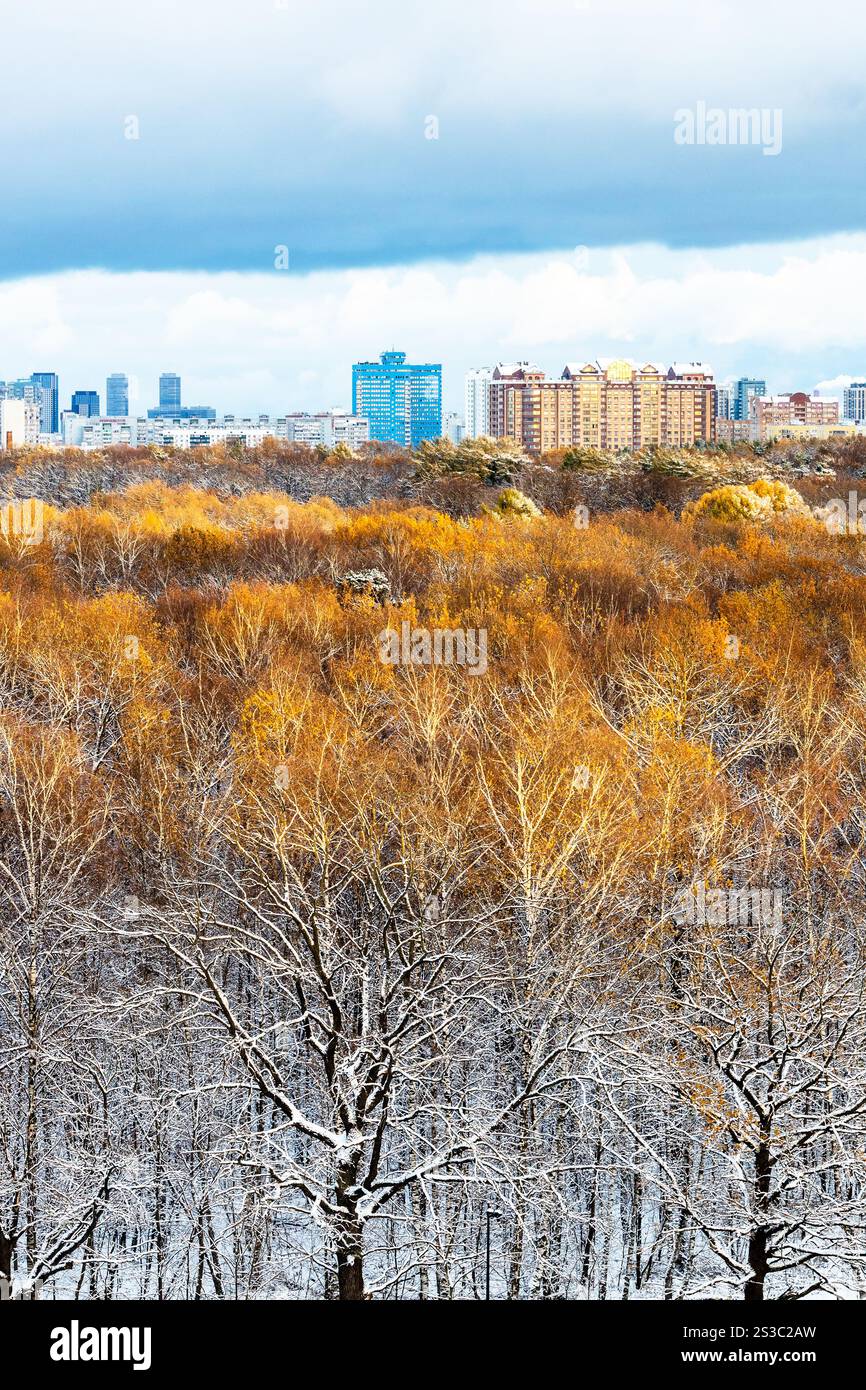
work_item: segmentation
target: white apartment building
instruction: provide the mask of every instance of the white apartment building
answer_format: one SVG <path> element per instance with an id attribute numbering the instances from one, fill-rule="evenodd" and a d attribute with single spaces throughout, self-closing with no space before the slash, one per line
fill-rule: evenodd
<path id="1" fill-rule="evenodd" d="M 88 450 L 120 445 L 139 447 L 151 445 L 181 448 L 189 448 L 240 442 L 246 447 L 258 447 L 268 437 L 331 448 L 338 443 L 345 443 L 353 450 L 369 440 L 369 423 L 366 418 L 337 411 L 325 412 L 315 415 L 297 414 L 274 418 L 263 416 L 238 418 L 230 415 L 218 421 L 175 420 L 170 417 L 154 418 L 140 416 L 86 417 L 67 411 L 62 416 L 63 445 Z"/>
<path id="2" fill-rule="evenodd" d="M 474 438 L 490 435 L 490 386 L 493 379 L 493 368 L 483 368 L 470 370 L 465 377 L 464 433 L 466 438 Z"/>
<path id="3" fill-rule="evenodd" d="M 135 446 L 146 431 L 149 421 L 144 417 L 118 416 L 83 416 L 71 411 L 64 411 L 61 416 L 61 430 L 62 442 L 65 447 L 94 448 L 121 445 Z M 143 437 L 141 442 L 148 442 Z"/>
<path id="4" fill-rule="evenodd" d="M 850 386 L 843 388 L 843 418 L 857 423 L 866 422 L 866 381 L 852 381 Z"/>
<path id="5" fill-rule="evenodd" d="M 174 422 L 143 417 L 76 417 L 64 412 L 63 433 L 64 445 L 89 450 L 121 445 L 140 447 L 153 445 L 188 449 L 203 446 L 239 442 L 248 447 L 256 447 L 276 432 L 273 427 L 245 422 L 231 423 L 201 422 Z"/>
<path id="6" fill-rule="evenodd" d="M 715 416 L 717 420 L 720 419 L 728 420 L 732 419 L 732 391 L 730 385 L 717 385 L 715 388 Z"/>
<path id="7" fill-rule="evenodd" d="M 354 450 L 370 440 L 370 429 L 368 417 L 334 410 L 316 414 L 295 413 L 285 416 L 285 433 L 280 436 L 294 442 L 304 443 L 312 446 L 320 444 L 329 447 L 342 443 Z"/>
<path id="8" fill-rule="evenodd" d="M 32 400 L 14 399 L 0 399 L 0 450 L 38 444 L 40 440 L 41 421 L 39 404 Z"/>
<path id="9" fill-rule="evenodd" d="M 201 425 L 185 423 L 180 425 L 163 426 L 159 421 L 148 421 L 149 428 L 144 439 L 139 436 L 139 444 L 159 445 L 185 449 L 212 445 L 241 443 L 246 447 L 259 447 L 267 437 L 274 438 L 274 428 L 259 425 L 202 423 Z"/>

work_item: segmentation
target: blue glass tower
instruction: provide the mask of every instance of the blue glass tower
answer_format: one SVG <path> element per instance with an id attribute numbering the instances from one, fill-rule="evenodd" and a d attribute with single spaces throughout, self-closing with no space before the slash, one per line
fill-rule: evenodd
<path id="1" fill-rule="evenodd" d="M 181 379 L 179 375 L 172 373 L 162 373 L 159 379 L 159 410 L 162 415 L 171 415 L 181 407 Z"/>
<path id="2" fill-rule="evenodd" d="M 732 418 L 736 420 L 750 420 L 750 399 L 754 396 L 762 397 L 766 395 L 766 381 L 761 379 L 740 378 L 733 384 L 731 402 Z"/>
<path id="3" fill-rule="evenodd" d="M 106 415 L 111 416 L 129 416 L 129 391 L 127 375 L 122 373 L 113 373 L 106 378 Z"/>
<path id="4" fill-rule="evenodd" d="M 100 416 L 100 405 L 98 392 L 79 390 L 73 393 L 71 400 L 71 408 L 73 413 L 89 417 Z"/>
<path id="5" fill-rule="evenodd" d="M 59 429 L 59 388 L 58 377 L 56 373 L 32 373 L 31 381 L 42 388 L 41 423 L 42 433 L 57 433 Z"/>
<path id="6" fill-rule="evenodd" d="M 352 367 L 352 413 L 369 418 L 371 440 L 394 442 L 409 447 L 415 447 L 424 440 L 439 438 L 441 433 L 441 364 L 407 364 L 405 353 L 396 351 L 382 352 L 379 362 L 357 362 Z"/>
<path id="7" fill-rule="evenodd" d="M 155 407 L 148 410 L 147 414 L 149 419 L 158 419 L 165 418 L 182 421 L 187 420 L 213 420 L 217 417 L 215 408 L 210 406 L 177 406 L 172 408 Z"/>

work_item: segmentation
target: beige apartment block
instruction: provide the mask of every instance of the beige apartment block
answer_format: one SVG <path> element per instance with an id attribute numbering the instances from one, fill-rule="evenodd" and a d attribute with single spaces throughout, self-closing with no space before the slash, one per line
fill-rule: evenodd
<path id="1" fill-rule="evenodd" d="M 622 358 L 583 363 L 567 363 L 559 380 L 548 380 L 540 369 L 527 363 L 498 365 L 490 387 L 490 428 L 493 435 L 513 439 L 530 452 L 537 453 L 573 445 L 590 446 L 614 451 L 659 446 L 686 447 L 701 439 L 709 441 L 715 438 L 714 383 L 710 369 L 699 363 L 675 364 L 668 368 L 655 363 L 639 364 Z"/>

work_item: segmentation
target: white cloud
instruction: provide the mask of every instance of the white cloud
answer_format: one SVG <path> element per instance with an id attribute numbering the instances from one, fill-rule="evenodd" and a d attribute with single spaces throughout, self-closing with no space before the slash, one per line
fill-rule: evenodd
<path id="1" fill-rule="evenodd" d="M 816 382 L 815 389 L 820 395 L 835 396 L 841 398 L 844 388 L 849 387 L 854 379 L 850 374 L 841 374 L 829 379 Z"/>
<path id="2" fill-rule="evenodd" d="M 737 371 L 762 372 L 778 390 L 810 386 L 819 377 L 838 390 L 846 372 L 861 376 L 866 358 L 866 235 L 851 235 L 787 246 L 680 252 L 645 246 L 608 251 L 477 258 L 460 264 L 438 263 L 310 274 L 113 273 L 85 271 L 0 284 L 0 378 L 51 369 L 60 371 L 64 404 L 73 388 L 103 388 L 107 372 L 124 369 L 141 380 L 141 407 L 153 403 L 159 371 L 178 370 L 184 378 L 184 400 L 234 411 L 304 409 L 349 403 L 351 362 L 397 345 L 416 359 L 444 362 L 445 406 L 459 406 L 466 367 L 529 354 L 555 373 L 566 360 L 615 353 L 665 360 L 699 357 L 712 363 L 719 378 Z"/>

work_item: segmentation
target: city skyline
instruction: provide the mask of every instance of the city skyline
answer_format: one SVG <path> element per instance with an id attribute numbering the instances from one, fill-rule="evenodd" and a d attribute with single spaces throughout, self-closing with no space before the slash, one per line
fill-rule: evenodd
<path id="1" fill-rule="evenodd" d="M 702 361 L 662 363 L 624 357 L 572 359 L 556 377 L 527 359 L 469 370 L 464 377 L 464 413 L 442 410 L 441 363 L 408 363 L 404 351 L 392 348 L 352 365 L 352 407 L 300 412 L 235 413 L 211 406 L 183 405 L 182 375 L 163 370 L 158 381 L 159 405 L 140 412 L 101 415 L 98 391 L 73 390 L 69 409 L 62 409 L 58 374 L 42 372 L 0 383 L 0 406 L 12 405 L 4 414 L 0 448 L 40 444 L 88 449 L 122 445 L 168 445 L 183 448 L 239 441 L 252 448 L 269 438 L 319 445 L 397 444 L 408 449 L 445 437 L 456 443 L 483 435 L 512 441 L 534 457 L 576 446 L 616 452 L 657 448 L 691 448 L 704 442 L 768 441 L 773 438 L 827 438 L 866 433 L 866 382 L 854 379 L 838 394 L 799 389 L 773 394 L 763 378 L 744 375 L 718 383 L 711 365 Z M 128 376 L 114 372 L 106 378 L 107 400 L 128 404 Z M 49 423 L 59 414 L 59 431 Z"/>
<path id="2" fill-rule="evenodd" d="M 142 386 L 142 378 L 134 373 L 114 372 L 85 380 L 84 373 L 72 371 L 70 378 L 79 384 L 68 385 L 63 372 L 21 374 L 13 365 L 0 372 L 0 387 L 6 382 L 35 382 L 39 376 L 55 378 L 57 423 L 64 412 L 75 408 L 74 397 L 89 395 L 101 398 L 100 385 L 105 391 L 105 415 L 205 418 L 227 415 L 248 418 L 289 413 L 316 414 L 338 411 L 354 413 L 354 383 L 350 374 L 342 399 L 326 400 L 317 397 L 304 403 L 275 399 L 253 406 L 218 401 L 217 406 L 180 404 L 181 383 L 188 380 L 187 373 L 159 371 Z M 862 399 L 854 394 L 859 386 L 862 390 L 866 371 L 853 370 L 811 382 L 800 376 L 773 381 L 767 376 L 756 378 L 741 370 L 722 374 L 714 370 L 713 364 L 700 356 L 689 360 L 703 364 L 725 402 L 716 414 L 739 420 L 748 419 L 745 393 L 739 400 L 727 397 L 728 388 L 763 388 L 750 394 L 772 395 L 805 389 L 837 398 L 843 408 L 850 401 Z M 509 358 L 491 358 L 470 364 L 458 379 L 449 379 L 447 400 L 444 383 L 448 380 L 442 371 L 441 418 L 458 414 L 468 427 L 474 407 L 467 396 L 468 379 L 488 377 Z M 518 364 L 541 369 L 547 377 L 559 376 L 563 361 L 626 360 L 640 364 L 663 359 L 631 350 L 627 353 L 561 352 L 556 366 L 522 357 L 509 359 Z M 170 381 L 176 394 L 170 398 L 163 383 Z M 685 354 L 675 352 L 668 361 L 686 360 Z M 188 375 L 194 382 L 198 377 L 192 370 Z M 124 409 L 111 408 L 112 404 L 126 405 Z M 345 364 L 350 373 L 355 372 L 351 364 Z"/>

